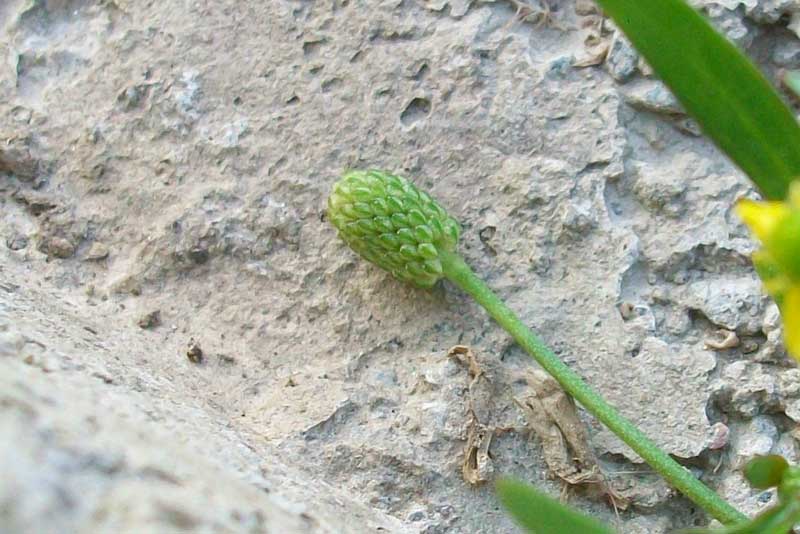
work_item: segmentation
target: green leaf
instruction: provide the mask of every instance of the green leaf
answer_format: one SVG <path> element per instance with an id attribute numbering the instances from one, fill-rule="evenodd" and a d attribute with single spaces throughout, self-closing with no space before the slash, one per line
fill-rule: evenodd
<path id="1" fill-rule="evenodd" d="M 613 530 L 590 517 L 568 507 L 536 490 L 530 486 L 513 480 L 505 479 L 497 482 L 496 489 L 501 502 L 511 513 L 518 523 L 530 533 L 535 534 L 559 534 L 570 533 L 593 534 L 613 534 Z"/>
<path id="2" fill-rule="evenodd" d="M 742 53 L 713 29 L 707 21 L 682 0 L 597 0 L 597 2 L 625 33 L 633 44 L 663 81 L 667 84 L 686 109 L 698 122 L 704 131 L 754 182 L 768 199 L 785 199 L 790 182 L 800 175 L 800 128 L 792 114 L 766 79 Z"/>
<path id="3" fill-rule="evenodd" d="M 744 470 L 745 477 L 753 488 L 764 489 L 777 486 L 781 481 L 786 470 L 789 466 L 788 462 L 782 457 L 778 455 L 770 455 L 752 458 L 747 464 Z"/>

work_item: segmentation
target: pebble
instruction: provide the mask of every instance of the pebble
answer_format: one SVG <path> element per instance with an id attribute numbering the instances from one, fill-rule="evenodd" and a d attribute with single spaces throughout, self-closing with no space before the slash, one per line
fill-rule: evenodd
<path id="1" fill-rule="evenodd" d="M 70 258 L 75 253 L 75 245 L 68 239 L 61 237 L 50 237 L 43 242 L 42 251 L 50 256 L 62 259 Z"/>
<path id="2" fill-rule="evenodd" d="M 730 430 L 728 426 L 721 422 L 717 422 L 712 425 L 710 431 L 711 437 L 708 448 L 712 450 L 716 450 L 724 448 L 729 443 Z"/>
<path id="3" fill-rule="evenodd" d="M 625 89 L 623 96 L 625 102 L 635 109 L 656 113 L 670 115 L 681 115 L 685 114 L 684 110 L 676 98 L 662 82 L 654 80 L 642 80 L 642 81 Z"/>
<path id="4" fill-rule="evenodd" d="M 781 67 L 795 67 L 800 66 L 800 42 L 795 39 L 794 39 L 778 43 L 775 47 L 772 55 L 772 59 L 775 64 Z"/>
<path id="5" fill-rule="evenodd" d="M 186 354 L 188 359 L 193 363 L 198 364 L 203 363 L 203 352 L 199 344 L 196 340 L 192 338 L 189 342 Z"/>
<path id="6" fill-rule="evenodd" d="M 98 242 L 94 242 L 86 253 L 84 259 L 87 261 L 98 261 L 107 258 L 109 254 L 109 250 L 107 246 L 103 244 Z"/>
<path id="7" fill-rule="evenodd" d="M 631 80 L 637 70 L 639 56 L 630 43 L 619 30 L 613 37 L 608 53 L 605 64 L 608 71 L 615 80 L 620 83 L 625 83 Z"/>
<path id="8" fill-rule="evenodd" d="M 737 432 L 733 441 L 733 450 L 734 464 L 740 467 L 745 465 L 749 460 L 756 456 L 769 454 L 778 441 L 779 433 L 775 423 L 767 416 L 756 416 Z"/>
<path id="9" fill-rule="evenodd" d="M 137 323 L 140 328 L 145 329 L 150 329 L 155 328 L 161 325 L 161 321 L 160 310 L 154 310 L 144 315 L 138 319 Z"/>

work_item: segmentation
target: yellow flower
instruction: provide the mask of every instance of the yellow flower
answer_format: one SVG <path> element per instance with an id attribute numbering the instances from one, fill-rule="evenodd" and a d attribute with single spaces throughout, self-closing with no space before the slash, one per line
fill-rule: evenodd
<path id="1" fill-rule="evenodd" d="M 782 312 L 784 321 L 784 333 L 787 350 L 796 358 L 800 359 L 800 285 L 796 284 L 786 293 Z"/>
<path id="2" fill-rule="evenodd" d="M 764 283 L 766 291 L 774 298 L 780 307 L 784 325 L 784 336 L 787 352 L 800 361 L 800 182 L 796 181 L 791 186 L 788 201 L 757 202 L 743 199 L 737 206 L 737 213 L 761 242 L 764 247 L 753 255 L 754 264 Z"/>

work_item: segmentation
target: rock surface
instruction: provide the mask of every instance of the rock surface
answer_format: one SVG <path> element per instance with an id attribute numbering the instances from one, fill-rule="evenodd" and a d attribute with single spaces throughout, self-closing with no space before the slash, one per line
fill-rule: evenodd
<path id="1" fill-rule="evenodd" d="M 793 421 L 800 421 L 800 384 L 782 349 L 775 306 L 763 296 L 748 258 L 755 246 L 730 209 L 733 200 L 755 194 L 746 179 L 704 138 L 625 41 L 585 2 L 330 0 L 317 2 L 70 0 L 6 0 L 0 11 L 0 297 L 0 480 L 0 524 L 16 532 L 117 531 L 514 533 L 487 483 L 473 487 L 461 478 L 467 436 L 467 374 L 446 355 L 454 344 L 469 345 L 485 365 L 498 392 L 490 411 L 508 429 L 492 437 L 485 473 L 514 475 L 557 495 L 563 487 L 548 472 L 541 446 L 506 392 L 516 391 L 531 362 L 473 302 L 447 284 L 427 292 L 402 285 L 356 258 L 338 239 L 323 215 L 329 187 L 345 167 L 377 167 L 403 174 L 435 196 L 463 224 L 462 252 L 470 264 L 572 366 L 672 454 L 687 461 L 742 509 L 754 512 L 770 500 L 744 486 L 736 456 L 769 449 L 797 452 Z M 571 502 L 633 534 L 657 534 L 707 521 L 662 485 L 638 475 L 641 460 L 587 415 L 590 442 L 612 486 L 623 488 L 633 503 L 617 517 L 607 499 L 577 489 Z M 694 1 L 774 78 L 777 68 L 800 68 L 793 1 Z"/>

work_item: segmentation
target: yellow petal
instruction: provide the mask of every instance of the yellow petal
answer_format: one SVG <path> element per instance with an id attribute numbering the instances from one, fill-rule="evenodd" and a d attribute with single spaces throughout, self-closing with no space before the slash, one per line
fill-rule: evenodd
<path id="1" fill-rule="evenodd" d="M 784 337 L 787 350 L 795 359 L 800 360 L 800 286 L 794 285 L 785 295 L 781 311 L 784 325 Z"/>
<path id="2" fill-rule="evenodd" d="M 766 241 L 777 226 L 782 220 L 790 214 L 790 208 L 786 203 L 773 201 L 771 202 L 758 202 L 744 199 L 740 201 L 736 207 L 736 212 L 752 231 L 761 242 Z"/>

